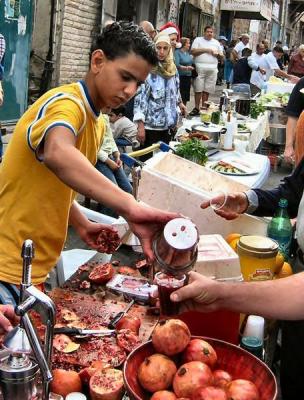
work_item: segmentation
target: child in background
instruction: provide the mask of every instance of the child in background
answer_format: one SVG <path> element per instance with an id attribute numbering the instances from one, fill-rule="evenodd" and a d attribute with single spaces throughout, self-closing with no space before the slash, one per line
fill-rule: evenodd
<path id="1" fill-rule="evenodd" d="M 124 105 L 119 107 L 111 110 L 112 111 L 108 114 L 114 139 L 120 138 L 124 138 L 130 141 L 133 149 L 139 148 L 140 144 L 137 138 L 137 126 L 129 119 L 125 115 L 126 110 Z"/>
<path id="2" fill-rule="evenodd" d="M 123 190 L 128 193 L 132 193 L 132 187 L 123 169 L 119 151 L 115 142 L 110 125 L 109 116 L 103 114 L 105 125 L 105 133 L 102 145 L 101 146 L 97 155 L 97 162 L 95 166 L 96 169 L 112 182 L 117 185 Z M 101 204 L 98 204 L 98 211 L 102 212 L 103 214 L 111 216 L 115 218 L 119 216 L 112 209 Z"/>

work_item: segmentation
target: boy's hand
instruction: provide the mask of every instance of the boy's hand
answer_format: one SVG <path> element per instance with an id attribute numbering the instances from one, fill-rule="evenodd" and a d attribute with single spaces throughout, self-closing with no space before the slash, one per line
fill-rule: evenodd
<path id="1" fill-rule="evenodd" d="M 119 169 L 122 165 L 122 162 L 120 158 L 120 154 L 119 152 L 115 152 L 114 154 L 114 158 L 115 162 Z"/>
<path id="2" fill-rule="evenodd" d="M 115 171 L 119 169 L 119 167 L 116 162 L 112 160 L 109 157 L 105 162 L 108 167 L 113 171 Z"/>
<path id="3" fill-rule="evenodd" d="M 145 141 L 145 130 L 144 125 L 142 121 L 138 121 L 138 125 L 137 138 L 141 145 L 143 145 Z"/>
<path id="4" fill-rule="evenodd" d="M 110 226 L 110 225 L 91 222 L 92 221 L 88 221 L 85 226 L 81 226 L 77 228 L 77 232 L 81 239 L 89 246 L 93 249 L 99 250 L 98 249 L 100 248 L 100 244 L 97 240 L 101 232 L 102 231 L 106 231 L 109 233 L 117 233 L 117 230 Z"/>
<path id="5" fill-rule="evenodd" d="M 152 242 L 156 235 L 161 232 L 166 223 L 175 218 L 181 217 L 176 213 L 168 212 L 146 206 L 137 202 L 135 208 L 134 206 L 129 214 L 125 216 L 131 229 L 135 235 L 139 238 L 142 246 L 143 251 L 146 256 L 148 261 L 153 261 Z"/>

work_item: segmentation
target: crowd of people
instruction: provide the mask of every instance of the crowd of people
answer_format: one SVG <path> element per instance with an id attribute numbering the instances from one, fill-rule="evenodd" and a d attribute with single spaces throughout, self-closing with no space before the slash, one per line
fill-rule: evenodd
<path id="1" fill-rule="evenodd" d="M 152 240 L 167 222 L 179 215 L 144 206 L 133 198 L 131 185 L 123 171 L 115 139 L 122 137 L 129 140 L 133 148 L 144 147 L 160 140 L 168 142 L 176 126 L 180 114 L 186 113 L 186 105 L 189 100 L 192 80 L 195 94 L 195 106 L 189 116 L 197 115 L 215 89 L 216 84 L 225 81 L 229 84 L 246 82 L 254 91 L 259 91 L 263 82 L 274 74 L 297 84 L 292 95 L 288 110 L 291 126 L 295 129 L 295 120 L 299 118 L 298 127 L 303 126 L 302 114 L 304 103 L 301 94 L 304 84 L 301 72 L 303 49 L 291 55 L 278 43 L 271 49 L 266 40 L 258 44 L 253 55 L 249 45 L 249 36 L 245 33 L 236 41 L 229 42 L 223 36 L 216 40 L 212 26 L 205 26 L 203 37 L 197 37 L 191 45 L 189 38 L 181 37 L 177 26 L 171 23 L 164 25 L 158 33 L 150 22 L 143 21 L 140 28 L 132 23 L 116 22 L 107 25 L 96 39 L 90 52 L 90 67 L 84 80 L 50 90 L 35 102 L 19 120 L 0 167 L 0 300 L 8 304 L 0 307 L 0 326 L 7 330 L 11 329 L 10 321 L 13 317 L 12 305 L 16 304 L 22 273 L 20 250 L 24 239 L 31 238 L 37 246 L 32 272 L 32 282 L 37 285 L 43 284 L 49 272 L 56 264 L 63 248 L 69 223 L 91 248 L 98 248 L 97 238 L 102 230 L 113 231 L 111 227 L 89 221 L 81 212 L 75 200 L 77 192 L 90 197 L 102 206 L 125 218 L 134 234 L 138 236 L 148 261 L 153 260 Z M 290 216 L 298 218 L 296 268 L 300 273 L 280 281 L 234 284 L 220 283 L 190 272 L 190 283 L 171 295 L 172 301 L 183 301 L 184 307 L 206 311 L 222 308 L 294 321 L 286 324 L 283 333 L 282 368 L 282 385 L 284 400 L 297 398 L 298 394 L 304 392 L 304 385 L 301 374 L 304 364 L 304 355 L 299 349 L 304 338 L 303 309 L 304 271 L 303 253 L 304 249 L 303 200 L 304 164 L 300 161 L 295 172 L 274 190 L 251 190 L 244 193 L 229 194 L 224 207 L 216 212 L 225 219 L 233 219 L 244 213 L 272 216 L 282 195 L 288 199 Z M 210 202 L 201 204 L 202 209 L 208 208 Z"/>

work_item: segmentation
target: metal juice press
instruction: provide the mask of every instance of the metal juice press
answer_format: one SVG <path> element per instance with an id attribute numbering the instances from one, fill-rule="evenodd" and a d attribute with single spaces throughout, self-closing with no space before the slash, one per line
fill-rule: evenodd
<path id="1" fill-rule="evenodd" d="M 19 304 L 15 309 L 16 315 L 20 316 L 20 324 L 12 330 L 4 337 L 3 348 L 0 352 L 0 384 L 2 395 L 4 400 L 32 400 L 36 399 L 49 400 L 49 384 L 52 379 L 51 364 L 54 324 L 55 326 L 55 307 L 53 301 L 46 295 L 31 284 L 31 276 L 32 260 L 34 257 L 34 248 L 32 240 L 26 240 L 23 244 L 21 255 L 23 259 L 23 273 L 22 282 L 20 288 L 20 295 Z M 28 313 L 33 308 L 40 314 L 42 321 L 46 326 L 44 341 L 44 346 L 42 346 Z M 42 381 L 42 393 L 38 395 L 37 386 L 38 371 L 40 370 Z"/>

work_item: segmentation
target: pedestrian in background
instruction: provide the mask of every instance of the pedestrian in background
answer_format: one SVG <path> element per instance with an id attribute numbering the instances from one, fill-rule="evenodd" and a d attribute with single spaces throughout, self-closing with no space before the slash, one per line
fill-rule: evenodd
<path id="1" fill-rule="evenodd" d="M 222 54 L 223 52 L 223 57 L 218 60 L 218 70 L 217 85 L 222 85 L 224 78 L 224 72 L 226 55 L 226 51 L 228 40 L 225 36 L 219 36 L 219 42 L 221 46 Z"/>
<path id="2" fill-rule="evenodd" d="M 182 102 L 179 98 L 179 75 L 174 61 L 170 38 L 163 34 L 158 34 L 155 39 L 155 43 L 158 60 L 157 66 L 153 67 L 145 82 L 140 87 L 140 89 L 135 98 L 134 105 L 134 117 L 133 121 L 137 124 L 138 128 L 137 138 L 141 144 L 142 149 L 160 141 L 167 143 L 171 140 L 170 130 L 176 127 L 180 111 L 179 107 Z M 150 157 L 146 155 L 141 158 L 144 161 Z"/>
<path id="3" fill-rule="evenodd" d="M 102 144 L 98 152 L 97 157 L 97 161 L 95 165 L 95 168 L 114 184 L 124 191 L 131 194 L 132 192 L 132 187 L 123 169 L 122 165 L 122 161 L 120 159 L 120 153 L 115 142 L 110 125 L 109 116 L 103 113 L 102 118 L 104 119 L 105 127 L 105 132 Z M 99 203 L 98 206 L 98 211 L 106 215 L 116 218 L 118 217 L 118 214 L 111 208 Z"/>
<path id="4" fill-rule="evenodd" d="M 236 44 L 236 40 L 232 40 L 229 44 L 226 50 L 226 54 L 224 68 L 224 78 L 226 82 L 227 88 L 229 88 L 233 80 L 233 67 L 235 63 L 235 60 L 233 56 L 232 52 Z"/>
<path id="5" fill-rule="evenodd" d="M 257 82 L 261 81 L 260 80 L 260 72 L 259 66 L 262 60 L 265 56 L 265 46 L 262 42 L 257 44 L 256 48 L 256 52 L 252 53 L 252 54 L 248 59 L 249 66 L 252 68 L 251 78 L 250 79 L 251 93 L 253 96 L 257 94 L 261 90 L 259 86 L 257 86 Z"/>
<path id="6" fill-rule="evenodd" d="M 182 36 L 181 41 L 182 46 L 180 49 L 176 49 L 175 54 L 175 63 L 179 74 L 180 82 L 180 90 L 182 101 L 185 106 L 190 99 L 190 94 L 192 74 L 193 68 L 194 70 L 193 63 L 193 56 L 189 53 L 190 45 L 190 39 Z"/>
<path id="7" fill-rule="evenodd" d="M 296 76 L 300 78 L 304 76 L 304 44 L 300 45 L 296 54 L 291 57 L 288 67 L 288 73 L 292 75 Z"/>
<path id="8" fill-rule="evenodd" d="M 204 29 L 204 37 L 197 37 L 192 44 L 191 53 L 194 57 L 194 61 L 198 77 L 194 80 L 195 102 L 195 108 L 188 114 L 191 116 L 197 116 L 200 112 L 200 102 L 202 102 L 202 106 L 205 106 L 206 101 L 208 101 L 209 95 L 214 93 L 215 89 L 218 71 L 218 59 L 223 57 L 220 43 L 215 39 L 213 37 L 213 28 L 207 25 Z"/>
<path id="9" fill-rule="evenodd" d="M 250 48 L 249 43 L 249 35 L 244 33 L 240 36 L 240 40 L 235 46 L 233 50 L 234 55 L 236 59 L 236 60 L 241 58 L 242 56 L 242 50 L 245 48 Z"/>
<path id="10" fill-rule="evenodd" d="M 233 71 L 233 84 L 250 84 L 250 81 L 252 70 L 248 63 L 248 57 L 250 57 L 252 52 L 252 50 L 248 48 L 244 48 L 242 51 L 242 57 L 237 62 L 234 66 Z"/>

